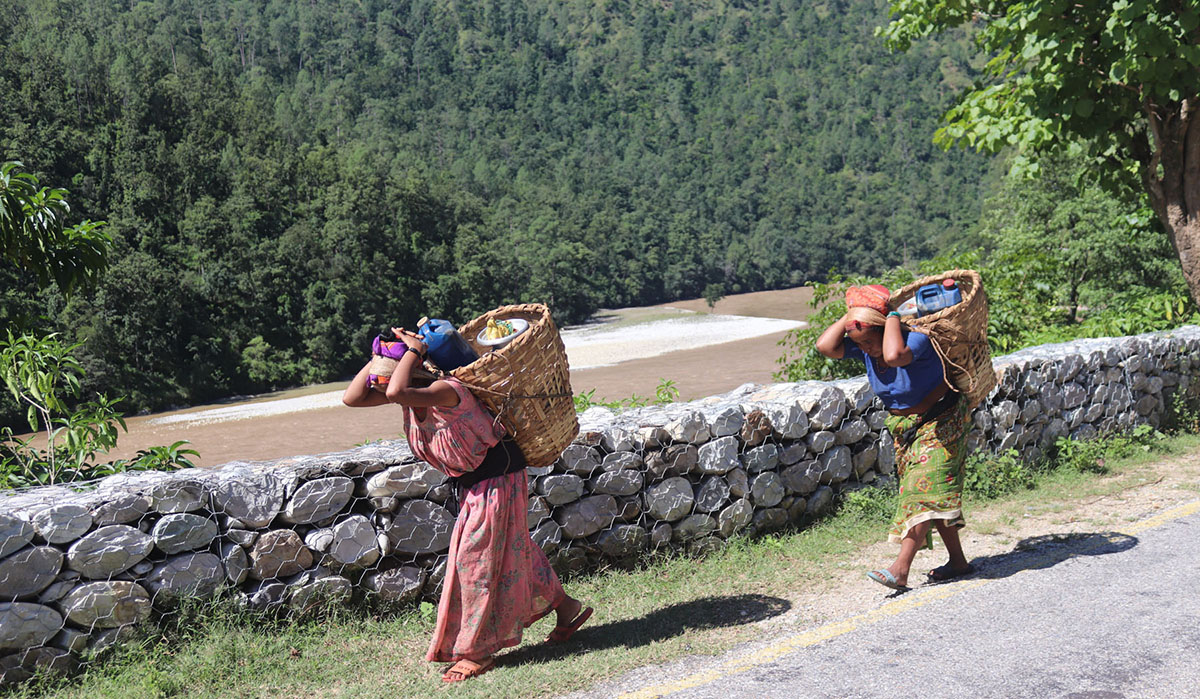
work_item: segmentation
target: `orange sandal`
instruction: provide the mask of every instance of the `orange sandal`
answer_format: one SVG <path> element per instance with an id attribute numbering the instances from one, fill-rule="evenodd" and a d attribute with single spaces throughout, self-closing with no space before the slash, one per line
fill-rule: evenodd
<path id="1" fill-rule="evenodd" d="M 571 621 L 568 625 L 557 625 L 549 635 L 546 640 L 547 643 L 560 643 L 565 642 L 570 639 L 573 635 L 590 617 L 593 612 L 593 608 L 587 607 L 582 609 L 575 619 Z"/>
<path id="2" fill-rule="evenodd" d="M 481 662 L 477 662 L 465 659 L 460 660 L 453 665 L 443 674 L 442 678 L 443 682 L 450 683 L 463 681 L 474 677 L 478 677 L 494 667 L 495 663 L 494 658 L 490 657 Z"/>

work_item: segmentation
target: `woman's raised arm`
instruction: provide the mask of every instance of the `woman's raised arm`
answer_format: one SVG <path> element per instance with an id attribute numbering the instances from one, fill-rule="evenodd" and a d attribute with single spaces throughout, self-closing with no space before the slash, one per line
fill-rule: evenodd
<path id="1" fill-rule="evenodd" d="M 418 337 L 399 328 L 392 328 L 398 337 L 404 341 L 408 347 L 416 351 L 406 352 L 399 360 L 386 390 L 386 400 L 414 408 L 421 408 L 434 406 L 451 407 L 458 405 L 459 395 L 450 384 L 444 381 L 435 381 L 425 389 L 412 386 L 412 373 L 420 364 L 421 360 L 418 354 L 423 356 L 426 350 L 424 342 Z"/>
<path id="2" fill-rule="evenodd" d="M 370 361 L 356 375 L 345 390 L 342 399 L 343 403 L 350 407 L 370 407 L 387 404 L 389 402 L 386 396 L 380 392 L 371 389 L 367 384 L 368 377 L 370 373 Z"/>
<path id="3" fill-rule="evenodd" d="M 822 355 L 834 359 L 841 359 L 844 355 L 844 348 L 845 326 L 846 318 L 844 314 L 823 332 L 816 342 L 815 347 Z"/>
<path id="4" fill-rule="evenodd" d="M 898 315 L 889 315 L 885 323 L 883 343 L 883 356 L 886 363 L 893 367 L 902 367 L 911 364 L 913 360 L 912 350 L 907 346 Z"/>

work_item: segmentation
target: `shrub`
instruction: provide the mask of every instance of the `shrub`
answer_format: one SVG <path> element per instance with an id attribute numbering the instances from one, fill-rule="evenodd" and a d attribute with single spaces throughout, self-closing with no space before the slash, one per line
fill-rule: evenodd
<path id="1" fill-rule="evenodd" d="M 964 467 L 964 492 L 986 500 L 998 498 L 1021 489 L 1028 489 L 1034 487 L 1034 471 L 1022 459 L 1016 449 L 1011 449 L 1001 454 L 972 454 L 967 457 Z"/>
<path id="2" fill-rule="evenodd" d="M 853 516 L 866 521 L 887 521 L 894 515 L 896 508 L 896 494 L 891 488 L 871 487 L 867 487 L 849 491 L 842 494 L 839 512 Z"/>

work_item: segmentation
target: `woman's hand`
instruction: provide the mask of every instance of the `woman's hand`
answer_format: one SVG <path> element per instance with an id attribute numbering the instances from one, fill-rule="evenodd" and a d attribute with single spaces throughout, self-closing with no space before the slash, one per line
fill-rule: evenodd
<path id="1" fill-rule="evenodd" d="M 428 347 L 420 337 L 401 328 L 391 328 L 397 337 L 407 345 L 414 352 L 406 352 L 398 361 L 398 365 L 386 390 L 386 399 L 391 402 L 398 403 L 411 408 L 422 408 L 434 406 L 451 407 L 458 405 L 459 397 L 454 388 L 446 381 L 436 381 L 426 388 L 417 388 L 412 385 L 412 374 L 422 363 Z"/>
<path id="2" fill-rule="evenodd" d="M 392 332 L 409 347 L 415 350 L 423 359 L 427 357 L 427 345 L 419 335 L 407 331 L 402 327 L 393 327 Z"/>

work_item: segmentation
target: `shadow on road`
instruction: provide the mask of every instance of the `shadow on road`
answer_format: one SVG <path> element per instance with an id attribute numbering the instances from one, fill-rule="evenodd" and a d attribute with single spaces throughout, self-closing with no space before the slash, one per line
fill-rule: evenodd
<path id="1" fill-rule="evenodd" d="M 1016 544 L 1014 550 L 1008 553 L 979 557 L 971 560 L 978 572 L 971 577 L 992 579 L 1008 577 L 1021 571 L 1051 567 L 1070 558 L 1081 556 L 1095 556 L 1122 552 L 1136 546 L 1139 540 L 1135 537 L 1114 532 L 1049 534 L 1024 539 Z"/>
<path id="2" fill-rule="evenodd" d="M 552 661 L 566 655 L 619 647 L 632 648 L 646 645 L 694 631 L 749 624 L 783 614 L 791 608 L 791 603 L 783 599 L 755 594 L 746 594 L 720 597 L 707 597 L 658 609 L 642 617 L 611 622 L 594 626 L 586 625 L 576 633 L 568 644 L 557 646 L 542 644 L 524 646 L 501 657 L 504 664 L 515 664 Z"/>

